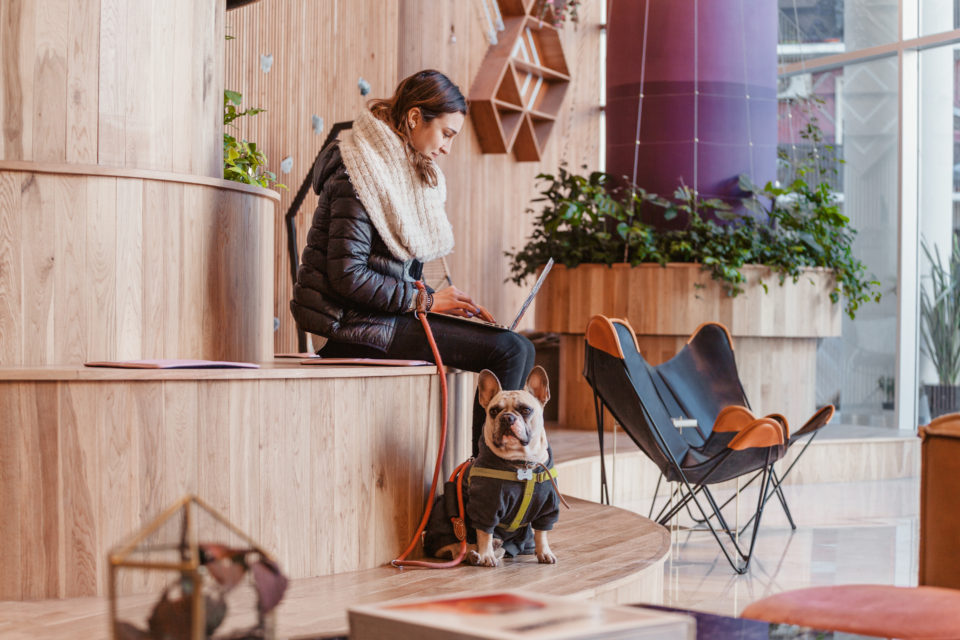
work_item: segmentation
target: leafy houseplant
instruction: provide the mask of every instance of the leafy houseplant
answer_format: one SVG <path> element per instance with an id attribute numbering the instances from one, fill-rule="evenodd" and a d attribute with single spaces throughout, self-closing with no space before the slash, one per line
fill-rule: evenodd
<path id="1" fill-rule="evenodd" d="M 832 303 L 845 298 L 845 312 L 853 319 L 861 304 L 880 300 L 879 283 L 866 275 L 865 265 L 853 255 L 852 246 L 856 233 L 840 210 L 839 200 L 826 178 L 836 167 L 820 151 L 831 151 L 818 124 L 814 104 L 801 104 L 809 119 L 799 136 L 811 146 L 809 151 L 790 162 L 782 152 L 779 158 L 794 177 L 784 188 L 769 182 L 761 189 L 745 176 L 740 177 L 741 206 L 734 207 L 722 200 L 700 198 L 695 191 L 682 184 L 669 200 L 600 171 L 581 177 L 561 166 L 556 176 L 542 173 L 537 176 L 544 188 L 535 202 L 544 202 L 527 245 L 510 256 L 512 278 L 518 285 L 551 257 L 570 268 L 589 261 L 610 265 L 619 262 L 631 264 L 681 262 L 698 263 L 734 297 L 744 291 L 745 278 L 740 269 L 749 263 L 770 267 L 782 284 L 789 278 L 796 283 L 806 267 L 822 267 L 833 271 L 837 282 L 830 296 Z M 683 217 L 687 226 L 677 230 L 659 230 L 641 220 L 640 212 L 656 210 L 664 223 Z"/>
<path id="2" fill-rule="evenodd" d="M 892 376 L 883 376 L 878 379 L 878 387 L 881 391 L 882 397 L 881 405 L 883 410 L 890 410 L 894 409 L 895 403 L 895 378 Z"/>
<path id="3" fill-rule="evenodd" d="M 544 188 L 536 202 L 544 202 L 527 245 L 510 254 L 512 281 L 520 284 L 550 257 L 571 268 L 583 263 L 627 264 L 683 262 L 699 263 L 734 296 L 742 293 L 745 279 L 740 269 L 747 264 L 767 265 L 778 275 L 781 285 L 788 277 L 796 283 L 805 267 L 823 267 L 835 271 L 837 283 L 830 300 L 846 299 L 845 310 L 852 319 L 861 304 L 880 299 L 879 283 L 867 277 L 865 266 L 851 252 L 856 232 L 840 212 L 835 198 L 825 183 L 811 188 L 800 176 L 785 189 L 769 184 L 760 190 L 744 179 L 740 184 L 751 191 L 742 204 L 755 215 L 736 214 L 730 205 L 720 200 L 699 198 L 689 187 L 681 186 L 669 200 L 630 184 L 614 188 L 614 176 L 596 171 L 584 177 L 567 171 L 562 165 L 556 175 L 538 174 Z M 661 231 L 641 220 L 640 213 L 646 203 L 661 211 L 662 220 L 671 220 L 682 214 L 688 222 L 684 229 Z"/>
<path id="4" fill-rule="evenodd" d="M 957 380 L 960 375 L 960 242 L 955 238 L 949 260 L 945 265 L 937 248 L 932 252 L 927 244 L 923 243 L 923 251 L 931 266 L 929 287 L 922 287 L 920 300 L 921 334 L 924 352 L 928 355 L 937 373 L 938 385 L 925 385 L 932 417 L 957 410 L 959 398 Z"/>
<path id="5" fill-rule="evenodd" d="M 582 0 L 541 0 L 539 5 L 532 14 L 538 16 L 540 20 L 551 19 L 552 26 L 560 29 L 568 17 L 575 25 L 579 23 L 579 15 L 578 10 Z"/>
<path id="6" fill-rule="evenodd" d="M 226 127 L 237 127 L 233 123 L 237 118 L 256 115 L 266 110 L 258 108 L 239 109 L 243 96 L 235 91 L 224 90 L 224 175 L 225 179 L 268 188 L 272 186 L 278 188 L 286 189 L 285 185 L 277 182 L 275 173 L 267 170 L 267 158 L 255 143 L 240 139 L 226 132 Z"/>

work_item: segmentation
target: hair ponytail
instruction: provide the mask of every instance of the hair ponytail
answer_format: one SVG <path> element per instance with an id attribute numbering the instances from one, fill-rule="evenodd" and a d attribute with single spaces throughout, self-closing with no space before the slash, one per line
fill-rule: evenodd
<path id="1" fill-rule="evenodd" d="M 374 99 L 368 103 L 371 113 L 380 120 L 388 124 L 391 128 L 404 142 L 408 157 L 420 179 L 428 186 L 435 187 L 438 183 L 436 167 L 433 160 L 420 153 L 413 147 L 407 114 L 411 108 L 420 108 L 424 122 L 428 122 L 445 113 L 467 113 L 466 101 L 460 90 L 446 75 L 434 70 L 423 70 L 405 78 L 398 85 L 393 96 L 388 99 Z"/>

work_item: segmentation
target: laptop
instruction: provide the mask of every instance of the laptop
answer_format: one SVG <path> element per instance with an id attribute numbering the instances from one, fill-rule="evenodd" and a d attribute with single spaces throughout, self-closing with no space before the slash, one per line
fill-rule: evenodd
<path id="1" fill-rule="evenodd" d="M 544 267 L 541 273 L 515 317 L 510 325 L 489 322 L 477 317 L 470 318 L 445 314 L 437 314 L 450 319 L 478 324 L 489 327 L 498 329 L 511 331 L 515 330 L 528 308 L 539 291 L 554 263 L 554 259 L 550 258 Z"/>

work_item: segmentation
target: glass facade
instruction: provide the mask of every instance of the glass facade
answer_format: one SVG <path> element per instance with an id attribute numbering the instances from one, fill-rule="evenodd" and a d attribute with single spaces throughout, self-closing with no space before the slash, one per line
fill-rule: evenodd
<path id="1" fill-rule="evenodd" d="M 839 193 L 844 213 L 859 232 L 854 251 L 881 284 L 882 302 L 861 307 L 854 321 L 844 316 L 842 336 L 822 340 L 818 348 L 817 404 L 834 403 L 841 423 L 912 429 L 943 412 L 960 410 L 956 381 L 944 381 L 943 361 L 953 348 L 955 367 L 960 374 L 960 249 L 952 266 L 950 262 L 960 222 L 960 49 L 956 44 L 960 0 L 780 0 L 778 61 L 782 72 L 778 86 L 780 155 L 787 160 L 778 171 L 780 181 L 791 180 L 789 160 L 814 154 L 822 170 L 815 180 L 828 182 Z M 939 253 L 947 279 L 958 286 L 955 306 L 948 307 L 925 247 L 935 256 Z"/>
<path id="2" fill-rule="evenodd" d="M 796 62 L 888 44 L 898 39 L 898 20 L 899 0 L 779 0 L 779 37 L 781 62 Z"/>
<path id="3" fill-rule="evenodd" d="M 944 46 L 923 51 L 919 53 L 918 134 L 920 150 L 918 162 L 919 202 L 919 231 L 921 246 L 919 266 L 921 304 L 919 320 L 920 338 L 918 418 L 921 423 L 942 414 L 960 410 L 956 388 L 960 366 L 955 354 L 960 348 L 960 339 L 955 332 L 944 331 L 943 321 L 956 325 L 960 308 L 951 303 L 955 298 L 943 287 L 958 276 L 951 267 L 954 244 L 960 222 L 960 195 L 958 185 L 960 170 L 957 153 L 960 106 L 957 96 L 958 50 L 956 46 Z M 938 263 L 948 270 L 944 279 L 936 273 Z"/>

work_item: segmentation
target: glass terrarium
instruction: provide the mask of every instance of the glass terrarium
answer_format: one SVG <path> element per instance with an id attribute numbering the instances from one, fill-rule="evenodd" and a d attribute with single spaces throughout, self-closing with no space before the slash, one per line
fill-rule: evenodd
<path id="1" fill-rule="evenodd" d="M 109 553 L 109 598 L 112 639 L 131 640 L 162 638 L 173 640 L 218 640 L 271 639 L 275 637 L 275 608 L 286 590 L 287 580 L 270 554 L 242 531 L 200 498 L 188 494 Z"/>

